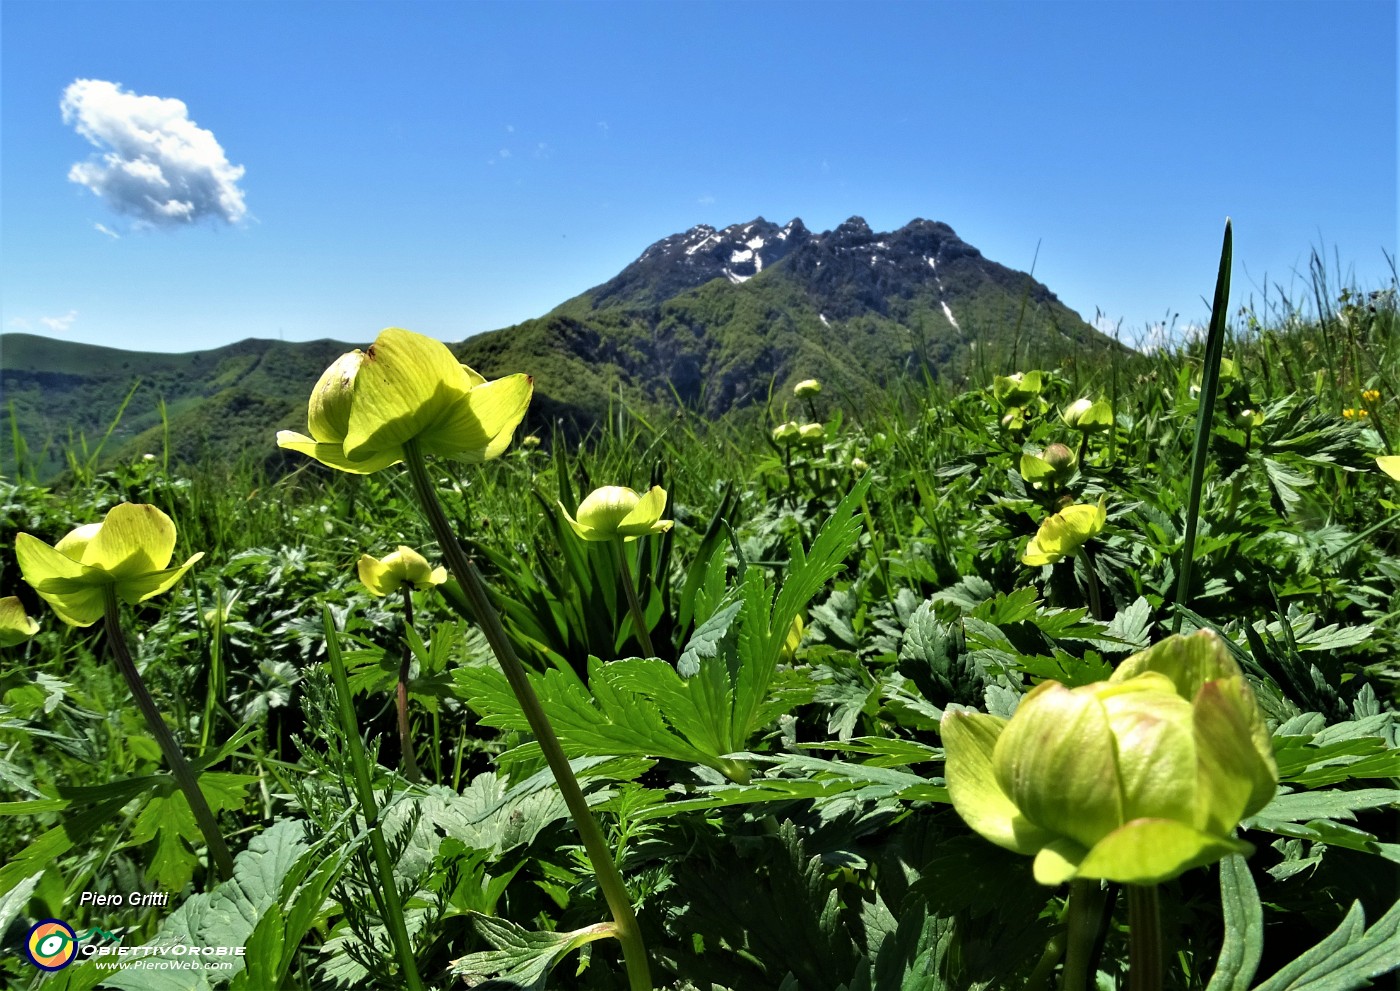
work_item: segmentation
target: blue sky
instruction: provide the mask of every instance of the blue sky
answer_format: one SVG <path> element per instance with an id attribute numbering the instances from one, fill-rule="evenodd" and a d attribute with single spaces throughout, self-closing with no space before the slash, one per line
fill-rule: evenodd
<path id="1" fill-rule="evenodd" d="M 1225 216 L 1236 224 L 1235 306 L 1279 283 L 1301 299 L 1313 248 L 1365 289 L 1388 285 L 1397 241 L 1397 34 L 1395 2 L 800 3 L 46 2 L 7 0 L 0 6 L 0 328 L 136 349 L 188 351 L 254 337 L 365 341 L 392 324 L 452 340 L 528 319 L 611 277 L 656 240 L 695 225 L 798 218 L 820 232 L 857 213 L 883 231 L 920 217 L 947 222 L 988 257 L 1034 274 L 1089 321 L 1100 310 L 1131 339 L 1174 313 L 1182 324 L 1205 322 Z"/>

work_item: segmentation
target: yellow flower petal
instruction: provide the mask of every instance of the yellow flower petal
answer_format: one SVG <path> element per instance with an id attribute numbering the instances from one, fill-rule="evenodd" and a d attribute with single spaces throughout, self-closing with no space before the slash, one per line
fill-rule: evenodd
<path id="1" fill-rule="evenodd" d="M 302 453 L 329 467 L 354 474 L 369 474 L 402 461 L 402 450 L 397 448 L 383 451 L 361 461 L 353 461 L 346 457 L 342 444 L 318 442 L 312 438 L 292 431 L 278 431 L 277 443 L 279 447 Z"/>
<path id="2" fill-rule="evenodd" d="M 180 566 L 125 580 L 117 583 L 117 591 L 122 600 L 133 605 L 151 598 L 170 589 L 189 571 L 192 566 L 204 556 L 204 552 L 198 552 Z"/>
<path id="3" fill-rule="evenodd" d="M 442 342 L 399 328 L 385 329 L 367 351 L 355 378 L 353 398 L 343 450 L 350 461 L 364 461 L 387 450 L 401 448 L 406 441 L 414 439 L 447 417 L 454 406 L 471 391 L 471 382 L 464 367 Z"/>
<path id="4" fill-rule="evenodd" d="M 343 355 L 329 366 L 313 388 L 308 411 L 308 428 L 313 438 L 323 442 L 342 443 L 348 431 L 355 379 L 366 355 L 357 349 Z"/>
<path id="5" fill-rule="evenodd" d="M 29 584 L 42 591 L 42 583 L 61 578 L 73 579 L 85 576 L 93 570 L 28 533 L 20 532 L 15 538 L 15 550 L 16 558 L 22 574 Z M 59 541 L 61 547 L 65 541 Z"/>
<path id="6" fill-rule="evenodd" d="M 436 454 L 470 462 L 486 461 L 499 456 L 509 445 L 515 430 L 523 418 L 532 396 L 533 380 L 526 374 L 514 374 L 472 388 L 466 396 L 446 409 L 441 417 L 423 429 L 418 439 L 424 454 Z"/>
<path id="7" fill-rule="evenodd" d="M 18 596 L 0 597 L 0 647 L 15 646 L 33 637 L 39 630 L 39 624 L 27 614 Z"/>
<path id="8" fill-rule="evenodd" d="M 1377 465 L 1381 471 L 1388 475 L 1392 478 L 1400 481 L 1400 455 L 1396 456 L 1378 456 L 1376 459 Z"/>
<path id="9" fill-rule="evenodd" d="M 163 570 L 170 564 L 176 538 L 176 529 L 170 518 L 158 508 L 150 505 L 123 503 L 110 510 L 96 533 L 83 549 L 82 564 L 101 569 L 119 580 Z"/>

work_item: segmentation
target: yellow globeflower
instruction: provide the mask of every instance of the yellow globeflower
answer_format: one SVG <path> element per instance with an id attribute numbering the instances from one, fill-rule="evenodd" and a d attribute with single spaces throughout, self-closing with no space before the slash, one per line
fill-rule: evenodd
<path id="1" fill-rule="evenodd" d="M 377 559 L 368 554 L 362 554 L 357 567 L 358 575 L 361 581 L 371 593 L 377 596 L 386 596 L 398 591 L 407 583 L 420 590 L 444 583 L 447 579 L 446 569 L 441 566 L 433 568 L 423 556 L 413 549 L 400 544 L 396 550 L 381 559 Z"/>
<path id="2" fill-rule="evenodd" d="M 308 436 L 288 430 L 277 434 L 278 446 L 304 453 L 326 465 L 350 473 L 367 474 L 404 460 L 404 445 L 414 441 L 422 453 L 453 457 L 470 462 L 491 459 L 502 454 L 524 414 L 532 394 L 532 378 L 521 373 L 490 381 L 458 361 L 442 342 L 400 328 L 385 329 L 367 351 L 353 351 L 341 356 L 323 374 L 313 390 L 308 409 Z"/>
<path id="3" fill-rule="evenodd" d="M 24 578 L 67 624 L 83 627 L 96 623 L 104 615 L 106 588 L 112 586 L 120 599 L 133 605 L 170 589 L 204 553 L 196 553 L 178 567 L 169 567 L 176 540 L 176 528 L 168 516 L 152 505 L 123 503 L 110 510 L 102 522 L 79 526 L 52 546 L 25 532 L 16 535 L 15 554 Z"/>
<path id="4" fill-rule="evenodd" d="M 1278 774 L 1263 717 L 1241 672 L 1216 634 L 1204 630 L 1190 637 L 1175 636 L 1125 661 L 1109 680 L 1071 689 L 1049 680 L 1027 694 L 1010 720 L 962 709 L 947 711 L 940 725 L 946 756 L 945 779 L 954 808 L 976 833 L 1008 850 L 1033 856 L 1036 881 L 1053 886 L 1075 878 L 1153 885 L 1233 853 L 1248 853 L 1252 846 L 1230 835 L 1241 820 L 1265 807 L 1276 791 Z"/>
<path id="5" fill-rule="evenodd" d="M 1082 545 L 1102 531 L 1106 521 L 1106 511 L 1102 505 L 1077 504 L 1069 506 L 1044 520 L 1022 556 L 1022 563 L 1032 566 L 1053 564 L 1077 552 Z"/>
<path id="6" fill-rule="evenodd" d="M 15 646 L 33 637 L 39 630 L 39 624 L 28 616 L 19 598 L 15 596 L 0 598 L 0 647 Z"/>
<path id="7" fill-rule="evenodd" d="M 674 521 L 661 519 L 667 500 L 667 493 L 659 486 L 654 486 L 644 495 L 639 495 L 634 489 L 620 486 L 604 486 L 593 491 L 578 505 L 577 520 L 560 503 L 559 508 L 575 532 L 583 539 L 589 541 L 606 541 L 620 536 L 629 541 L 646 534 L 665 532 L 672 527 Z"/>

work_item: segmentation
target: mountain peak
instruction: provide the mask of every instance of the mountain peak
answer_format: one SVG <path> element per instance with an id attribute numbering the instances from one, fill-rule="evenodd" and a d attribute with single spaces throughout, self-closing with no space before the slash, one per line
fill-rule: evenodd
<path id="1" fill-rule="evenodd" d="M 837 238 L 847 237 L 874 237 L 873 231 L 865 220 L 859 216 L 852 216 L 830 233 Z"/>

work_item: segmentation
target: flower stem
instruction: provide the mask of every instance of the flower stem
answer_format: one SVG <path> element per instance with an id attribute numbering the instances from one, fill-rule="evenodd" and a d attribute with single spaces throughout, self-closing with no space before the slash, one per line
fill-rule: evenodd
<path id="1" fill-rule="evenodd" d="M 105 588 L 104 615 L 107 638 L 118 669 L 122 674 L 164 757 L 172 776 L 184 795 L 209 848 L 210 859 L 224 878 L 232 878 L 234 871 L 233 859 L 219 830 L 216 819 L 197 783 L 196 777 L 169 728 L 165 723 L 134 662 L 121 629 L 117 598 L 114 584 Z"/>
<path id="2" fill-rule="evenodd" d="M 1063 976 L 1063 991 L 1094 991 L 1098 958 L 1101 951 L 1106 928 L 1103 924 L 1106 912 L 1111 910 L 1107 891 L 1095 880 L 1075 880 L 1070 882 L 1070 891 L 1067 909 L 1066 932 L 1067 943 Z"/>
<path id="3" fill-rule="evenodd" d="M 617 937 L 621 943 L 631 991 L 651 991 L 652 986 L 646 950 L 630 901 L 610 849 L 590 810 L 565 754 L 517 656 L 479 573 L 460 545 L 436 495 L 415 440 L 404 443 L 405 462 L 419 500 L 450 570 L 458 581 L 489 642 L 539 744 L 581 838 L 615 922 Z"/>
<path id="4" fill-rule="evenodd" d="M 637 637 L 647 657 L 658 657 L 652 642 L 646 620 L 631 573 L 624 544 L 623 537 L 615 537 L 611 542 L 614 549 L 619 578 L 625 594 Z"/>
<path id="5" fill-rule="evenodd" d="M 1084 559 L 1088 597 L 1091 616 L 1096 620 L 1103 621 L 1107 618 L 1103 611 L 1099 585 L 1096 574 L 1096 566 L 1093 555 L 1088 543 L 1085 543 L 1082 548 Z"/>
<path id="6" fill-rule="evenodd" d="M 1156 885 L 1127 885 L 1130 940 L 1129 953 L 1129 991 L 1162 991 L 1163 956 L 1158 889 Z"/>
<path id="7" fill-rule="evenodd" d="M 361 813 L 364 818 L 379 878 L 384 922 L 395 947 L 403 979 L 409 991 L 423 991 L 404 917 L 393 866 L 380 824 L 368 762 L 353 709 L 352 696 L 329 607 L 323 613 L 327 648 L 341 725 L 349 750 L 355 778 L 354 782 Z"/>
<path id="8" fill-rule="evenodd" d="M 401 749 L 401 763 L 403 772 L 408 782 L 417 783 L 423 779 L 417 763 L 408 717 L 408 685 L 411 662 L 411 648 L 407 632 L 413 623 L 413 612 L 411 586 L 406 582 L 403 587 L 405 632 L 402 638 L 400 662 L 396 691 L 397 718 Z"/>

